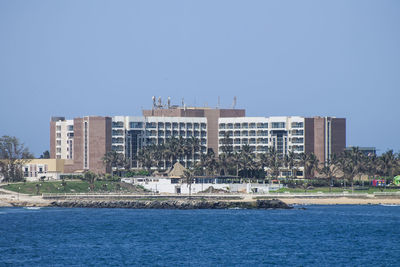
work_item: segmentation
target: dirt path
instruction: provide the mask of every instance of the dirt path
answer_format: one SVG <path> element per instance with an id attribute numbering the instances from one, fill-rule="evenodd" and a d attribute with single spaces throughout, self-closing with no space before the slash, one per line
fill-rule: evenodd
<path id="1" fill-rule="evenodd" d="M 7 189 L 0 188 L 0 207 L 19 206 L 46 206 L 50 204 L 50 200 L 45 200 L 40 196 L 32 196 L 25 194 L 18 193 L 13 191 L 5 190 Z"/>

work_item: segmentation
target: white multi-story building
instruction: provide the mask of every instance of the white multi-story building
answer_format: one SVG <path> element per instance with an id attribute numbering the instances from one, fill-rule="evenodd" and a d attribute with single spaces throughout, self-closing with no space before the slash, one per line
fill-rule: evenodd
<path id="1" fill-rule="evenodd" d="M 199 152 L 195 154 L 194 160 L 198 161 L 200 156 L 200 152 L 205 153 L 207 145 L 207 119 L 199 117 L 141 117 L 119 116 L 112 117 L 112 150 L 116 151 L 123 154 L 128 158 L 132 159 L 132 167 L 137 167 L 137 162 L 133 160 L 139 149 L 140 149 L 144 146 L 155 144 L 163 144 L 169 138 L 180 138 L 187 139 L 193 137 L 198 138 L 201 148 Z M 192 166 L 192 158 L 188 157 L 183 157 L 180 161 L 186 166 Z M 164 167 L 168 168 L 171 167 L 171 163 L 166 161 Z"/>
<path id="2" fill-rule="evenodd" d="M 238 117 L 236 118 L 219 118 L 219 153 L 223 153 L 224 140 L 229 137 L 232 141 L 233 151 L 239 152 L 242 149 L 243 145 L 248 145 L 257 153 L 262 153 L 267 151 L 269 147 L 274 147 L 278 153 L 287 154 L 289 150 L 300 153 L 304 152 L 304 117 Z"/>
<path id="3" fill-rule="evenodd" d="M 74 137 L 73 120 L 59 120 L 55 122 L 55 126 L 56 130 L 55 135 L 56 141 L 55 139 L 56 157 L 58 159 L 73 159 L 73 141 Z"/>

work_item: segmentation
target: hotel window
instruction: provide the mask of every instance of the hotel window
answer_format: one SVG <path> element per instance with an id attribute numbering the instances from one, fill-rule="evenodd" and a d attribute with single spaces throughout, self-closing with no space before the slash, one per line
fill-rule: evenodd
<path id="1" fill-rule="evenodd" d="M 156 128 L 156 123 L 154 122 L 147 122 L 146 124 L 146 128 Z"/>
<path id="2" fill-rule="evenodd" d="M 56 126 L 56 131 L 61 131 L 61 126 Z"/>
<path id="3" fill-rule="evenodd" d="M 240 123 L 235 123 L 234 126 L 235 129 L 240 129 L 241 127 Z"/>
<path id="4" fill-rule="evenodd" d="M 225 123 L 221 123 L 220 125 L 219 123 L 219 128 L 221 129 L 225 129 L 226 127 Z"/>
<path id="5" fill-rule="evenodd" d="M 256 128 L 256 124 L 254 123 L 250 123 L 249 128 L 252 129 Z"/>
<path id="6" fill-rule="evenodd" d="M 285 122 L 272 122 L 272 128 L 285 128 Z"/>
<path id="7" fill-rule="evenodd" d="M 57 133 L 56 137 L 57 135 L 57 138 L 61 138 L 61 133 Z"/>
<path id="8" fill-rule="evenodd" d="M 143 123 L 141 122 L 130 122 L 130 128 L 143 128 Z"/>
<path id="9" fill-rule="evenodd" d="M 303 122 L 292 122 L 291 125 L 292 128 L 303 128 Z"/>
<path id="10" fill-rule="evenodd" d="M 119 122 L 112 122 L 112 127 L 115 128 L 123 128 L 124 124 L 122 121 L 117 121 Z"/>

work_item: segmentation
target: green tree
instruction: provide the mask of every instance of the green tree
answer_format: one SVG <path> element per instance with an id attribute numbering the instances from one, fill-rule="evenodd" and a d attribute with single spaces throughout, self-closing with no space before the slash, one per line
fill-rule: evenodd
<path id="1" fill-rule="evenodd" d="M 226 154 L 228 154 L 228 155 L 233 153 L 233 139 L 231 137 L 228 132 L 226 132 L 223 139 L 221 139 L 222 146 L 221 147 L 221 151 Z"/>
<path id="2" fill-rule="evenodd" d="M 193 171 L 189 169 L 185 169 L 187 170 L 184 170 L 183 177 L 182 177 L 187 185 L 189 186 L 189 199 L 191 196 L 191 188 L 194 180 L 193 177 Z"/>
<path id="3" fill-rule="evenodd" d="M 40 159 L 49 159 L 50 157 L 50 153 L 47 149 L 46 151 L 44 151 L 40 157 Z"/>
<path id="4" fill-rule="evenodd" d="M 383 176 L 389 177 L 393 178 L 395 175 L 399 167 L 399 163 L 397 159 L 396 160 L 396 156 L 393 152 L 393 150 L 388 150 L 388 151 L 382 154 L 379 158 L 378 163 L 378 167 L 379 173 Z"/>
<path id="5" fill-rule="evenodd" d="M 34 157 L 29 151 L 16 137 L 6 136 L 2 136 L 0 139 L 0 172 L 3 177 L 3 181 L 8 182 L 22 181 L 24 177 L 23 172 L 23 167 L 28 161 Z"/>
<path id="6" fill-rule="evenodd" d="M 346 150 L 342 152 L 338 160 L 338 165 L 340 169 L 343 173 L 345 179 L 349 180 L 351 184 L 352 192 L 354 192 L 354 180 L 355 176 L 362 174 L 365 168 L 365 157 L 359 149 L 358 147 L 354 147 L 350 150 Z"/>
<path id="7" fill-rule="evenodd" d="M 85 172 L 83 179 L 88 182 L 91 190 L 92 192 L 94 189 L 94 184 L 97 178 L 97 175 L 94 173 L 90 171 L 86 171 L 88 172 Z"/>
<path id="8" fill-rule="evenodd" d="M 102 159 L 104 164 L 106 165 L 107 169 L 111 170 L 111 173 L 113 177 L 114 175 L 114 169 L 117 171 L 125 166 L 126 163 L 123 154 L 119 153 L 116 151 L 109 151 L 104 155 Z"/>
<path id="9" fill-rule="evenodd" d="M 271 176 L 275 178 L 276 179 L 278 179 L 280 173 L 280 169 L 282 165 L 282 161 L 281 156 L 275 149 L 274 147 L 270 147 L 268 152 L 269 156 L 269 168 L 271 171 Z"/>
<path id="10" fill-rule="evenodd" d="M 136 158 L 140 165 L 144 168 L 151 174 L 151 169 L 156 163 L 157 162 L 153 159 L 153 155 L 150 147 L 145 147 L 140 150 L 139 150 L 137 155 Z"/>
<path id="11" fill-rule="evenodd" d="M 321 169 L 320 167 L 317 171 L 321 174 L 325 176 L 325 178 L 328 178 L 330 182 L 329 185 L 329 190 L 331 193 L 334 180 L 335 179 L 339 168 L 338 161 L 336 154 L 334 154 L 330 157 L 332 158 L 324 162 L 324 163 Z"/>
<path id="12" fill-rule="evenodd" d="M 200 151 L 201 148 L 200 141 L 199 139 L 193 136 L 192 136 L 188 139 L 187 140 L 186 145 L 187 145 L 191 153 L 192 166 L 196 165 L 195 164 L 195 154 Z"/>
<path id="13" fill-rule="evenodd" d="M 218 157 L 219 175 L 223 170 L 223 175 L 228 175 L 228 170 L 231 164 L 231 159 L 228 154 L 224 153 L 220 154 Z"/>

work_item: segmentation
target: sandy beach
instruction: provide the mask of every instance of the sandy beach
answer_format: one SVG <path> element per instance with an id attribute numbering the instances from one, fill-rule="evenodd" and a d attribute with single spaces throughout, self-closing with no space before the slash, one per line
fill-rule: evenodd
<path id="1" fill-rule="evenodd" d="M 363 198 L 357 198 L 341 197 L 339 198 L 281 198 L 282 201 L 290 205 L 329 205 L 400 205 L 400 198 L 371 198 L 367 199 Z"/>

